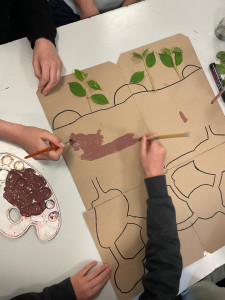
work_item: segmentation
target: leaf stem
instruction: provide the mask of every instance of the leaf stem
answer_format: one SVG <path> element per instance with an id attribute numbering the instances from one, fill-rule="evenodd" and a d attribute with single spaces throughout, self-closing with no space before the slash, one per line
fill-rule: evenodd
<path id="1" fill-rule="evenodd" d="M 147 66 L 145 62 L 145 58 L 143 56 L 143 61 L 145 68 L 145 70 L 148 76 L 152 86 L 153 91 L 156 92 L 155 84 L 154 83 L 153 79 L 148 70 Z"/>
<path id="2" fill-rule="evenodd" d="M 173 55 L 171 55 L 174 65 L 174 68 L 180 80 L 182 80 L 183 79 L 176 65 L 175 59 Z"/>
<path id="3" fill-rule="evenodd" d="M 85 80 L 84 83 L 86 88 L 86 92 L 88 103 L 90 110 L 91 113 L 92 111 L 90 103 L 90 96 L 88 90 L 88 85 Z"/>

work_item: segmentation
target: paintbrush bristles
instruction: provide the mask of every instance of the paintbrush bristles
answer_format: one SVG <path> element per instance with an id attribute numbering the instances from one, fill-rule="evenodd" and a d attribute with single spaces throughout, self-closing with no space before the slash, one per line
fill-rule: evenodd
<path id="1" fill-rule="evenodd" d="M 164 139 L 171 138 L 185 137 L 189 137 L 193 135 L 189 132 L 185 132 L 185 133 L 168 134 L 163 135 L 159 135 L 151 136 L 147 137 L 147 140 Z"/>

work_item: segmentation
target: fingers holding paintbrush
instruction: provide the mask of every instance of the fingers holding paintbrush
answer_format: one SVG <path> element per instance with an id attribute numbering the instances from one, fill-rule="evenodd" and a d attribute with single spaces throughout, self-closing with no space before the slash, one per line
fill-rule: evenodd
<path id="1" fill-rule="evenodd" d="M 141 160 L 144 171 L 147 177 L 153 177 L 163 175 L 164 171 L 164 166 L 166 154 L 166 150 L 159 141 L 158 139 L 149 139 L 157 135 L 153 133 L 149 133 L 144 135 L 143 135 L 141 139 Z"/>
<path id="2" fill-rule="evenodd" d="M 22 133 L 20 134 L 20 138 L 17 142 L 17 144 L 23 148 L 27 153 L 30 153 L 25 158 L 33 157 L 34 159 L 41 160 L 51 160 L 55 161 L 59 160 L 60 156 L 62 155 L 63 149 L 65 146 L 65 144 L 61 142 L 60 138 L 46 130 L 41 129 L 35 127 L 25 126 Z M 49 144 L 49 147 L 47 147 L 47 144 Z"/>
<path id="3" fill-rule="evenodd" d="M 154 133 L 150 133 L 143 135 L 140 139 L 139 137 L 139 141 L 141 141 L 141 160 L 144 171 L 147 177 L 151 177 L 163 175 L 164 173 L 164 166 L 166 154 L 166 150 L 159 140 L 162 139 L 178 138 L 183 137 L 190 137 L 192 134 L 189 132 L 185 132 L 183 133 L 182 133 L 158 135 Z"/>

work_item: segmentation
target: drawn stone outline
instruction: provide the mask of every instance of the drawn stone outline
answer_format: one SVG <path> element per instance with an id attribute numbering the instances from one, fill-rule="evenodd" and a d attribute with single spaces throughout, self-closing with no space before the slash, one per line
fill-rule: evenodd
<path id="1" fill-rule="evenodd" d="M 96 199 L 92 201 L 92 206 L 94 210 L 95 214 L 95 218 L 96 234 L 99 244 L 103 248 L 109 250 L 116 261 L 118 265 L 114 273 L 114 281 L 117 288 L 121 293 L 128 293 L 132 291 L 135 287 L 141 280 L 145 273 L 144 263 L 145 257 L 145 246 L 146 244 L 142 235 L 142 231 L 146 224 L 146 218 L 144 217 L 134 216 L 129 213 L 129 202 L 126 196 L 118 189 L 111 189 L 104 191 L 99 182 L 97 177 L 95 178 L 96 184 L 92 179 L 92 183 L 97 194 Z M 107 234 L 107 238 L 110 237 L 110 241 L 104 241 L 104 236 L 100 236 L 100 231 L 101 225 L 101 213 L 98 213 L 99 208 L 104 207 L 104 203 L 100 205 L 95 206 L 102 193 L 106 194 L 111 192 L 116 191 L 119 195 L 113 197 L 111 201 L 114 205 L 116 210 L 117 201 L 123 202 L 125 207 L 124 212 L 125 212 L 124 217 L 125 222 L 123 227 L 119 229 L 119 231 L 114 239 L 111 239 L 112 220 L 109 217 L 108 224 L 104 224 L 104 230 L 107 226 L 108 231 Z M 118 240 L 122 238 L 128 227 L 129 226 L 135 226 L 139 227 L 140 240 L 142 243 L 138 252 L 131 257 L 124 257 L 119 248 L 117 244 Z M 139 278 L 134 278 L 134 282 L 129 283 L 129 288 L 126 289 L 120 285 L 117 275 L 120 270 L 120 264 L 121 258 L 128 266 L 131 260 L 142 260 L 142 271 L 140 268 L 140 274 Z M 105 208 L 103 213 L 106 213 Z"/>
<path id="2" fill-rule="evenodd" d="M 206 138 L 202 141 L 192 150 L 188 152 L 183 154 L 166 165 L 166 169 L 170 166 L 173 173 L 169 177 L 167 173 L 167 179 L 170 183 L 168 185 L 171 189 L 174 194 L 182 201 L 186 204 L 186 208 L 191 212 L 191 215 L 181 222 L 177 222 L 178 231 L 186 230 L 194 225 L 199 219 L 206 220 L 213 218 L 216 214 L 221 213 L 225 215 L 225 201 L 223 198 L 222 192 L 220 188 L 223 178 L 223 174 L 225 171 L 224 167 L 218 170 L 215 170 L 215 173 L 211 173 L 206 171 L 200 167 L 198 167 L 198 156 L 209 150 L 208 146 L 204 147 L 208 141 L 214 137 L 219 136 L 225 136 L 225 134 L 217 134 L 213 132 L 209 124 L 208 129 L 205 127 L 206 134 Z M 191 164 L 192 164 L 196 171 L 203 174 L 213 177 L 212 184 L 208 183 L 203 183 L 199 185 L 195 186 L 191 189 L 187 195 L 182 191 L 182 187 L 179 187 L 179 184 L 176 184 L 176 180 L 174 177 L 179 170 L 184 169 Z M 193 208 L 194 204 L 191 198 L 197 191 L 203 187 L 209 187 L 214 188 L 213 194 L 215 194 L 217 188 L 219 193 L 219 199 L 217 200 L 221 203 L 215 203 L 215 198 L 213 204 L 210 208 L 214 209 L 210 215 L 206 217 L 197 215 Z M 210 149 L 212 151 L 223 145 L 225 146 L 225 141 Z M 204 213 L 204 209 L 209 208 L 203 205 L 201 205 L 202 210 L 200 213 Z M 171 167 L 171 164 L 176 164 L 177 167 Z"/>

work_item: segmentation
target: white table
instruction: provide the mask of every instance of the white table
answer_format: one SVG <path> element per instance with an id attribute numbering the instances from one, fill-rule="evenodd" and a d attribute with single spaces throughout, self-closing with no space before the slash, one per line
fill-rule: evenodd
<path id="1" fill-rule="evenodd" d="M 225 6 L 223 0 L 212 1 L 208 0 L 173 0 L 169 1 L 161 0 L 147 0 L 138 4 L 116 10 L 76 23 L 62 27 L 58 29 L 57 47 L 64 66 L 62 76 L 73 72 L 74 68 L 83 69 L 108 61 L 116 62 L 121 53 L 175 34 L 181 33 L 189 37 L 194 47 L 208 79 L 215 93 L 219 93 L 208 69 L 209 63 L 213 62 L 218 51 L 225 50 L 225 43 L 218 40 L 214 34 L 214 29 L 217 24 L 225 15 Z M 62 158 L 58 163 L 52 162 L 41 162 L 32 160 L 32 165 L 41 172 L 53 188 L 59 203 L 62 215 L 62 221 L 61 228 L 56 238 L 49 242 L 44 242 L 38 239 L 34 228 L 30 228 L 27 233 L 17 239 L 11 239 L 1 234 L 0 239 L 0 299 L 7 299 L 20 293 L 31 291 L 41 291 L 43 287 L 60 281 L 76 272 L 91 260 L 101 260 L 82 215 L 85 209 L 79 194 L 65 162 Z M 0 46 L 0 118 L 8 121 L 50 129 L 49 125 L 36 95 L 37 81 L 33 73 L 32 62 L 32 51 L 26 38 L 4 45 Z M 197 281 L 225 262 L 225 247 L 212 254 L 207 254 L 203 259 L 184 269 L 181 280 L 180 291 Z M 25 152 L 13 145 L 0 141 L 0 152 L 12 152 L 21 157 L 25 157 Z M 110 284 L 107 284 L 98 299 L 117 299 Z M 223 102 L 220 107 L 225 111 Z"/>

